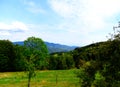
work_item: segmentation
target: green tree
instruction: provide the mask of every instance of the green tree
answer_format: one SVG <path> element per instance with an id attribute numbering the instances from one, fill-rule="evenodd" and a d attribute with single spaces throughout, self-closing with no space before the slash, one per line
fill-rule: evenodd
<path id="1" fill-rule="evenodd" d="M 56 54 L 52 54 L 48 57 L 50 57 L 49 60 L 49 69 L 52 70 L 56 70 L 58 65 L 58 54 L 54 53 Z"/>
<path id="2" fill-rule="evenodd" d="M 15 71 L 15 58 L 16 58 L 14 46 L 15 45 L 11 44 L 13 43 L 8 40 L 0 40 L 0 71 Z"/>
<path id="3" fill-rule="evenodd" d="M 15 49 L 16 58 L 15 59 L 15 70 L 18 71 L 24 71 L 26 69 L 26 65 L 25 54 L 24 56 L 25 50 L 26 48 L 23 46 L 18 45 L 14 45 Z"/>
<path id="4" fill-rule="evenodd" d="M 46 67 L 48 63 L 48 59 L 47 61 L 48 55 L 48 51 L 47 47 L 43 41 L 42 39 L 34 37 L 29 37 L 28 39 L 24 41 L 24 46 L 27 48 L 25 54 L 27 57 L 30 57 L 31 53 L 33 55 L 35 55 L 35 59 L 34 63 L 36 68 L 38 69 L 42 69 L 46 68 Z"/>
<path id="5" fill-rule="evenodd" d="M 47 64 L 47 60 L 48 52 L 47 47 L 43 41 L 41 40 L 43 39 L 33 37 L 29 37 L 28 39 L 24 41 L 24 45 L 26 48 L 25 52 L 26 62 L 26 69 L 28 72 L 28 87 L 30 87 L 30 82 L 32 77 L 34 76 L 36 68 L 37 69 L 44 69 L 45 68 Z"/>
<path id="6" fill-rule="evenodd" d="M 66 60 L 64 61 L 66 61 L 67 69 L 70 69 L 75 67 L 75 63 L 73 57 L 72 52 L 67 52 L 69 53 L 66 53 L 62 56 L 64 56 Z"/>
<path id="7" fill-rule="evenodd" d="M 31 54 L 30 56 L 26 61 L 26 69 L 28 72 L 27 71 L 28 77 L 28 87 L 30 87 L 31 78 L 35 76 L 35 70 L 36 70 L 34 62 L 35 60 L 35 55 Z"/>
<path id="8" fill-rule="evenodd" d="M 56 68 L 56 70 L 67 69 L 74 68 L 75 67 L 73 58 L 71 53 L 67 52 L 56 52 L 58 53 L 54 53 L 50 55 L 49 62 L 49 69 L 55 70 Z"/>

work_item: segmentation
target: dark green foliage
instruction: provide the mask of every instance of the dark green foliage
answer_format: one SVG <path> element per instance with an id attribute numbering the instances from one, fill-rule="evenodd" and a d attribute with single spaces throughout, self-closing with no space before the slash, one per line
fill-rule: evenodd
<path id="1" fill-rule="evenodd" d="M 13 46 L 12 42 L 11 42 L 7 40 L 0 40 L 0 71 L 3 71 L 1 72 L 6 71 L 15 71 L 15 64 L 14 66 L 15 62 L 15 58 L 16 58 L 14 46 Z"/>
<path id="2" fill-rule="evenodd" d="M 15 52 L 16 56 L 15 63 L 15 70 L 18 71 L 24 71 L 26 69 L 26 65 L 25 54 L 24 56 L 25 50 L 26 48 L 23 46 L 17 45 L 13 46 L 15 47 Z"/>
<path id="3" fill-rule="evenodd" d="M 5 54 L 0 54 L 0 72 L 7 71 L 9 70 L 9 66 L 8 62 L 9 58 L 5 56 L 3 55 Z"/>
<path id="4" fill-rule="evenodd" d="M 67 53 L 61 52 L 59 53 L 55 53 L 50 55 L 49 62 L 49 69 L 59 70 L 64 69 L 69 69 L 74 67 L 74 61 L 72 56 L 71 53 Z"/>

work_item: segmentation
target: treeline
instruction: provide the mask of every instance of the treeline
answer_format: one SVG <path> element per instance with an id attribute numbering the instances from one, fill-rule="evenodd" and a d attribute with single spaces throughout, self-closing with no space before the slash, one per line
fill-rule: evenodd
<path id="1" fill-rule="evenodd" d="M 67 69 L 74 68 L 75 62 L 74 64 L 73 56 L 71 52 L 61 52 L 49 54 L 47 47 L 43 41 L 40 38 L 30 37 L 28 39 L 24 41 L 24 45 L 20 45 L 14 44 L 10 41 L 8 40 L 0 40 L 0 72 L 13 71 L 24 71 L 26 70 L 32 65 L 35 69 L 40 70 L 47 69 L 52 70 L 56 70 Z M 30 61 L 31 63 L 31 65 L 30 66 Z"/>

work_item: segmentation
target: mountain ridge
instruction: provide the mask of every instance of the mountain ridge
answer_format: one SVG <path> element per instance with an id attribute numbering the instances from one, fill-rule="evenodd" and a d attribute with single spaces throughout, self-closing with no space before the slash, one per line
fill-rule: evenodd
<path id="1" fill-rule="evenodd" d="M 45 43 L 48 49 L 49 53 L 62 52 L 66 52 L 74 50 L 77 46 L 70 46 L 57 43 L 54 43 L 45 41 Z M 13 42 L 13 44 L 24 45 L 24 41 L 16 41 L 18 42 Z"/>

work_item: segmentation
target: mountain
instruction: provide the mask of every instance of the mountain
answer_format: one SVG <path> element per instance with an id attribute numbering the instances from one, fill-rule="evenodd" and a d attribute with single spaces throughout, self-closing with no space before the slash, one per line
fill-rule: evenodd
<path id="1" fill-rule="evenodd" d="M 59 44 L 47 42 L 45 42 L 46 45 L 48 49 L 49 53 L 62 52 L 67 52 L 75 49 L 77 46 L 70 46 Z M 24 42 L 23 41 L 19 41 L 17 42 L 13 42 L 14 44 L 23 45 L 24 45 Z"/>

